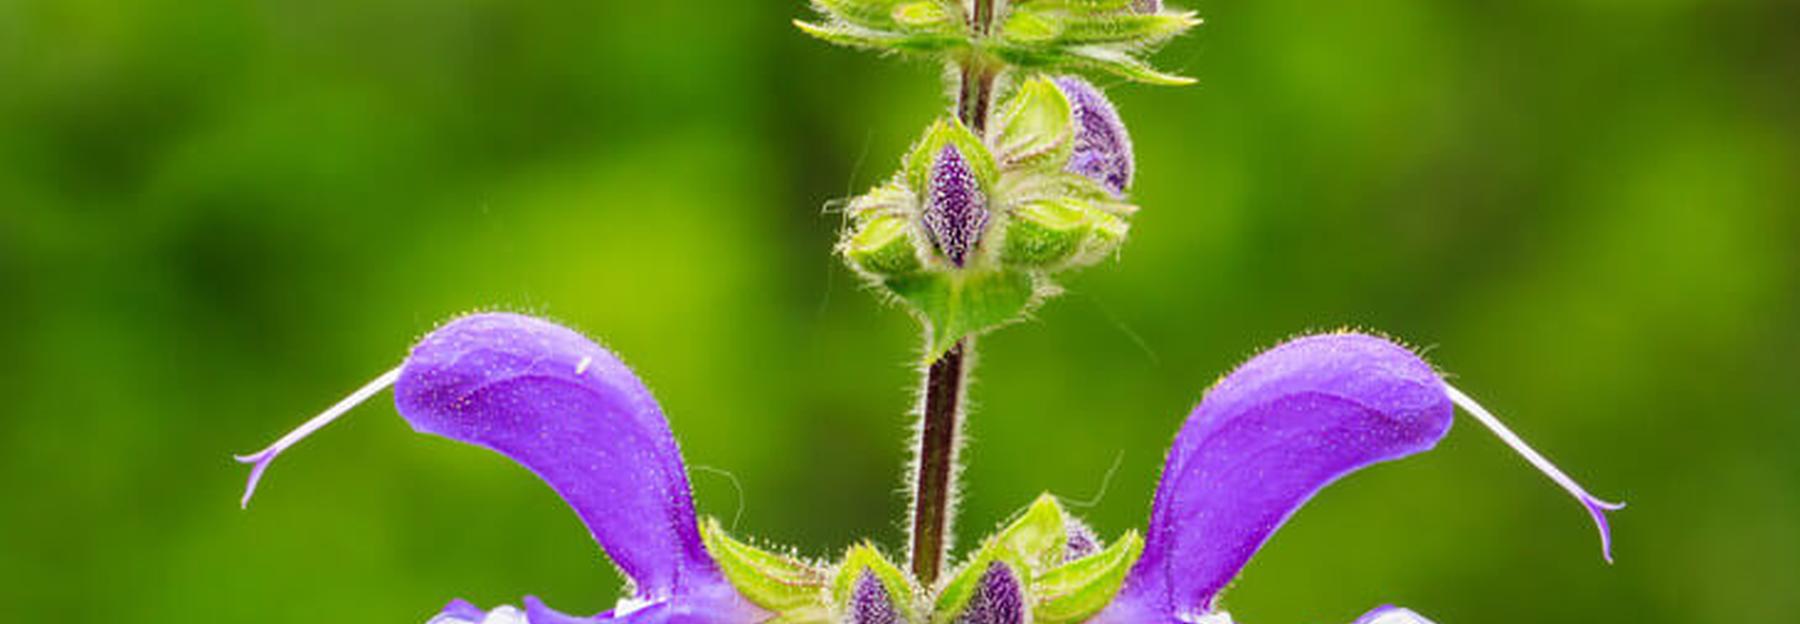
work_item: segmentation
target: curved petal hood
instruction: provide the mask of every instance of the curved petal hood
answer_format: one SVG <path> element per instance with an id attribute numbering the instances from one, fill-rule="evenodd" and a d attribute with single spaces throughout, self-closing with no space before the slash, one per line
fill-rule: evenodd
<path id="1" fill-rule="evenodd" d="M 1450 430 L 1453 409 L 1434 370 L 1410 351 L 1387 340 L 1360 334 L 1332 334 L 1300 338 L 1260 354 L 1217 383 L 1190 415 L 1170 450 L 1153 508 L 1142 557 L 1135 563 L 1117 600 L 1098 619 L 1104 622 L 1190 621 L 1213 610 L 1215 598 L 1277 528 L 1320 489 L 1343 476 L 1367 466 L 1428 450 Z"/>

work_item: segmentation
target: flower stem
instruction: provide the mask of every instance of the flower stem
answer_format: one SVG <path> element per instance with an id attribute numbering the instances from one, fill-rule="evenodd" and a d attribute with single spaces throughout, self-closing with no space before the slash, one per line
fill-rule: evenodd
<path id="1" fill-rule="evenodd" d="M 928 588 L 935 583 L 941 571 L 953 514 L 954 478 L 959 448 L 963 397 L 968 371 L 967 362 L 973 351 L 973 341 L 964 338 L 928 367 L 914 483 L 913 520 L 911 535 L 911 567 L 915 578 Z M 976 54 L 962 61 L 956 109 L 961 122 L 978 136 L 984 136 L 997 71 Z M 994 16 L 994 0 L 975 0 L 970 23 L 976 33 L 985 35 Z"/>
<path id="2" fill-rule="evenodd" d="M 967 340 L 959 342 L 928 368 L 925 392 L 925 401 L 916 466 L 912 536 L 912 567 L 915 577 L 927 587 L 934 583 L 942 568 L 947 534 L 951 525 L 953 480 L 960 439 L 959 433 L 963 387 L 966 380 L 965 354 L 968 344 Z"/>

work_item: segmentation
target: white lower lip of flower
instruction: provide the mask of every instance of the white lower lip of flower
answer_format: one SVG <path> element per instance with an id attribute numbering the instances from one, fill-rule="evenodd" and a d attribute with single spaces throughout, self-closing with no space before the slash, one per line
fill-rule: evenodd
<path id="1" fill-rule="evenodd" d="M 1187 622 L 1191 624 L 1235 624 L 1228 612 L 1219 611 L 1199 615 L 1193 619 L 1189 619 L 1186 617 L 1181 618 L 1183 622 Z"/>
<path id="2" fill-rule="evenodd" d="M 428 621 L 427 624 L 527 624 L 526 615 L 516 608 L 508 606 L 502 606 L 494 609 L 488 613 L 484 619 L 478 622 L 447 615 L 440 615 Z"/>
<path id="3" fill-rule="evenodd" d="M 1409 610 L 1403 609 L 1396 609 L 1387 612 L 1368 622 L 1365 624 L 1433 624 L 1431 621 Z"/>

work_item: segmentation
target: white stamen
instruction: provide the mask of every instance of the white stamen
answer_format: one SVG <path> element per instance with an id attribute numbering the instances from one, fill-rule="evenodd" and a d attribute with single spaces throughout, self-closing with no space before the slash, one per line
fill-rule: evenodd
<path id="1" fill-rule="evenodd" d="M 592 356 L 584 356 L 577 364 L 575 371 L 575 375 L 583 375 L 593 361 Z"/>
<path id="2" fill-rule="evenodd" d="M 1609 524 L 1604 512 L 1625 508 L 1625 504 L 1608 502 L 1591 495 L 1571 478 L 1530 446 L 1489 412 L 1461 391 L 1446 383 L 1444 387 L 1451 401 L 1461 407 L 1535 467 L 1572 495 L 1588 510 L 1600 533 L 1604 558 L 1609 564 L 1613 562 Z"/>
<path id="3" fill-rule="evenodd" d="M 285 450 L 337 419 L 354 407 L 394 383 L 400 375 L 402 368 L 396 367 L 364 385 L 328 409 L 282 437 L 265 449 L 254 454 L 233 456 L 238 462 L 253 464 L 246 488 L 240 503 L 241 508 L 246 508 L 267 466 Z"/>

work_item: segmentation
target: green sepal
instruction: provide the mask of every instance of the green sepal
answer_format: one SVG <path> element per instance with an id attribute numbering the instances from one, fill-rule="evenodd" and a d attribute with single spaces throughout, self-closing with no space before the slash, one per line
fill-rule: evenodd
<path id="1" fill-rule="evenodd" d="M 826 42 L 844 46 L 883 51 L 923 54 L 937 53 L 968 46 L 968 40 L 960 33 L 931 31 L 921 32 L 900 32 L 872 29 L 841 21 L 815 23 L 794 19 L 794 25 L 805 33 Z"/>
<path id="2" fill-rule="evenodd" d="M 999 133 L 995 142 L 997 156 L 1005 167 L 1058 166 L 1066 161 L 1073 149 L 1073 134 L 1071 106 L 1066 97 L 1051 79 L 1040 76 L 1026 81 L 1003 106 L 997 118 Z"/>
<path id="3" fill-rule="evenodd" d="M 905 28 L 915 30 L 950 32 L 954 30 L 953 14 L 940 2 L 929 0 L 922 0 L 898 5 L 892 12 L 893 20 Z"/>
<path id="4" fill-rule="evenodd" d="M 998 167 L 994 157 L 984 144 L 982 140 L 955 118 L 939 118 L 912 147 L 904 161 L 905 177 L 914 193 L 924 193 L 930 174 L 930 169 L 938 154 L 945 145 L 954 145 L 968 163 L 984 191 L 992 189 L 999 177 Z"/>
<path id="5" fill-rule="evenodd" d="M 886 589 L 895 606 L 902 614 L 901 622 L 917 622 L 914 606 L 915 589 L 908 575 L 890 561 L 877 549 L 867 542 L 850 548 L 839 565 L 831 587 L 833 603 L 841 609 L 850 603 L 856 583 L 865 569 L 873 573 Z"/>
<path id="6" fill-rule="evenodd" d="M 726 578 L 747 600 L 774 613 L 794 613 L 796 618 L 812 612 L 823 613 L 826 607 L 828 575 L 825 571 L 794 558 L 761 550 L 731 538 L 716 519 L 709 518 L 701 524 L 703 543 L 720 567 Z M 802 619 L 793 622 L 811 621 Z"/>
<path id="7" fill-rule="evenodd" d="M 1015 577 L 1028 586 L 1030 576 L 1022 562 L 1010 557 L 1004 550 L 984 548 L 965 563 L 939 593 L 933 607 L 930 623 L 935 624 L 949 624 L 957 620 L 978 589 L 981 577 L 992 564 L 997 561 L 1010 567 Z"/>
<path id="8" fill-rule="evenodd" d="M 1093 232 L 1095 213 L 1078 199 L 1052 199 L 1032 202 L 1020 207 L 1014 211 L 1004 238 L 1001 260 L 1007 266 L 1038 268 L 1055 266 L 1075 256 Z"/>
<path id="9" fill-rule="evenodd" d="M 1015 4 L 1016 9 L 1026 7 L 1037 10 L 1056 10 L 1065 11 L 1076 14 L 1100 14 L 1115 13 L 1132 9 L 1135 0 L 1021 0 Z"/>
<path id="10" fill-rule="evenodd" d="M 924 266 L 918 255 L 919 245 L 914 241 L 913 227 L 907 218 L 899 214 L 879 214 L 864 220 L 844 242 L 842 252 L 855 268 L 869 275 L 881 277 L 906 276 L 918 271 Z"/>
<path id="11" fill-rule="evenodd" d="M 935 361 L 961 340 L 1022 318 L 1040 298 L 1032 276 L 1020 271 L 956 271 L 945 273 L 923 273 L 886 279 L 884 285 L 913 308 L 924 320 L 928 328 L 928 341 L 924 361 Z"/>
<path id="12" fill-rule="evenodd" d="M 1128 572 L 1141 554 L 1143 546 L 1142 538 L 1135 532 L 1128 532 L 1105 550 L 1064 564 L 1037 576 L 1031 585 L 1037 601 L 1033 609 L 1033 621 L 1047 623 L 1074 622 L 1085 621 L 1111 603 L 1121 588 Z"/>
<path id="13" fill-rule="evenodd" d="M 1005 560 L 1022 562 L 1028 569 L 1019 571 L 1023 580 L 1040 571 L 1047 570 L 1061 563 L 1067 547 L 1067 518 L 1054 496 L 1046 493 L 1040 495 L 1019 517 L 984 543 L 983 549 L 998 549 Z"/>
<path id="14" fill-rule="evenodd" d="M 886 29 L 895 25 L 894 13 L 897 6 L 905 0 L 813 0 L 813 4 L 820 12 L 852 24 L 872 29 Z"/>
<path id="15" fill-rule="evenodd" d="M 1135 47 L 1154 46 L 1167 41 L 1200 24 L 1201 20 L 1192 12 L 1168 12 L 1152 14 L 1142 14 L 1126 12 L 1069 19 L 1061 23 L 1062 28 L 1055 38 L 1060 43 L 1071 45 L 1098 44 L 1128 44 Z"/>
<path id="16" fill-rule="evenodd" d="M 1109 72 L 1131 80 L 1151 84 L 1179 86 L 1193 84 L 1193 78 L 1162 72 L 1155 69 L 1142 60 L 1123 50 L 1114 47 L 1093 45 L 1072 47 L 1067 50 L 1070 65 Z"/>

